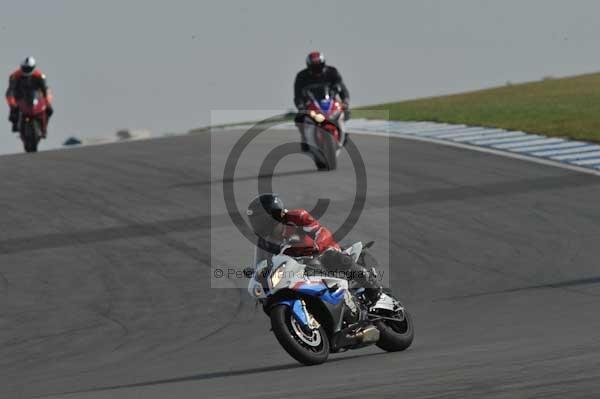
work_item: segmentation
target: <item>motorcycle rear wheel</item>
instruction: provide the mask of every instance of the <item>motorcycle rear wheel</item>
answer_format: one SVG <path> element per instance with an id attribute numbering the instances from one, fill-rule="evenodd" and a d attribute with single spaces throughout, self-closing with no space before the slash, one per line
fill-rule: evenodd
<path id="1" fill-rule="evenodd" d="M 329 339 L 322 325 L 317 330 L 313 330 L 312 335 L 304 334 L 303 336 L 299 329 L 298 323 L 295 319 L 289 306 L 285 305 L 277 305 L 270 311 L 271 324 L 274 334 L 280 344 L 286 351 L 289 355 L 299 362 L 305 365 L 315 365 L 324 363 L 328 358 L 330 350 Z"/>
<path id="2" fill-rule="evenodd" d="M 406 349 L 411 345 L 414 338 L 414 328 L 412 318 L 409 313 L 405 308 L 404 313 L 404 319 L 402 322 L 385 320 L 379 322 L 380 338 L 376 345 L 383 350 L 390 352 L 402 351 Z M 389 316 L 393 317 L 395 315 L 391 314 Z"/>

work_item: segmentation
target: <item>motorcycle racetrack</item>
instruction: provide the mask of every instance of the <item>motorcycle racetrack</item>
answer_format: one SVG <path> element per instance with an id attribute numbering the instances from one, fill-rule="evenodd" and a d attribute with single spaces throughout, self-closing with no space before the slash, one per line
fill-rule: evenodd
<path id="1" fill-rule="evenodd" d="M 600 177 L 463 149 L 397 138 L 351 135 L 366 164 L 368 189 L 364 212 L 347 240 L 377 241 L 373 250 L 385 268 L 392 289 L 411 312 L 415 325 L 415 343 L 405 352 L 386 353 L 374 346 L 331 356 L 325 365 L 302 367 L 284 352 L 271 332 L 269 320 L 243 289 L 230 288 L 244 281 L 212 281 L 222 288 L 210 288 L 215 266 L 252 260 L 252 247 L 233 226 L 222 202 L 222 170 L 229 152 L 243 132 L 230 130 L 206 133 L 62 151 L 0 157 L 1 194 L 0 275 L 0 398 L 384 398 L 565 398 L 588 397 L 600 388 Z M 290 206 L 311 208 L 321 195 L 333 200 L 323 220 L 326 225 L 340 226 L 356 196 L 354 171 L 348 156 L 341 156 L 336 172 L 317 172 L 309 158 L 292 154 L 277 166 L 272 185 Z M 295 141 L 298 132 L 281 130 L 266 132 L 247 148 L 234 180 L 238 205 L 241 210 L 255 193 L 265 146 Z"/>

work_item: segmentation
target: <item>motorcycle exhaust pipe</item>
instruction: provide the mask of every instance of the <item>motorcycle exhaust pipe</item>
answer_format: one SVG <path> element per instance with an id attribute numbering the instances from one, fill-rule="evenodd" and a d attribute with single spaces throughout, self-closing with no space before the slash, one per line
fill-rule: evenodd
<path id="1" fill-rule="evenodd" d="M 376 343 L 380 337 L 380 331 L 374 326 L 369 326 L 365 328 L 358 331 L 354 336 L 359 339 L 362 345 L 367 345 L 372 343 Z"/>
<path id="2" fill-rule="evenodd" d="M 343 348 L 352 349 L 357 349 L 377 342 L 380 337 L 380 332 L 375 326 L 371 325 L 357 328 L 347 328 L 338 332 L 332 340 L 333 351 L 337 351 Z"/>

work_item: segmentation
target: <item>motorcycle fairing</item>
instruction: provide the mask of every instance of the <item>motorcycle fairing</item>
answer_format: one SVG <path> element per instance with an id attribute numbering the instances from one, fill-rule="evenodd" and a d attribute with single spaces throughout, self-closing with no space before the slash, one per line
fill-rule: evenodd
<path id="1" fill-rule="evenodd" d="M 30 123 L 34 120 L 39 121 L 42 132 L 46 132 L 48 120 L 46 110 L 49 105 L 40 90 L 34 90 L 18 101 L 19 115 L 19 119 L 18 123 L 19 131 L 23 131 L 25 123 Z"/>
<path id="2" fill-rule="evenodd" d="M 346 294 L 349 288 L 347 280 L 343 279 L 325 276 L 306 276 L 304 272 L 306 265 L 297 262 L 294 258 L 285 255 L 277 255 L 272 258 L 272 268 L 266 276 L 267 262 L 263 261 L 258 264 L 254 274 L 249 283 L 248 290 L 251 295 L 263 302 L 266 311 L 274 306 L 281 304 L 288 306 L 292 309 L 294 317 L 304 326 L 308 325 L 308 317 L 305 313 L 302 301 L 313 298 L 323 306 L 327 314 L 326 318 L 331 321 L 328 324 L 333 332 L 337 331 L 340 327 L 344 312 Z M 276 286 L 272 287 L 270 281 L 273 274 L 281 267 L 285 267 L 285 275 Z"/>
<path id="3" fill-rule="evenodd" d="M 372 308 L 372 310 L 380 309 L 383 310 L 387 310 L 395 312 L 399 311 L 404 309 L 399 301 L 388 295 L 384 293 L 381 293 L 380 297 L 376 304 Z"/>
<path id="4" fill-rule="evenodd" d="M 291 308 L 293 316 L 303 325 L 301 326 L 308 327 L 308 320 L 303 308 L 302 303 L 300 299 L 284 299 L 274 303 L 273 305 L 277 305 L 282 304 L 287 306 Z"/>
<path id="5" fill-rule="evenodd" d="M 296 283 L 291 289 L 296 292 L 300 294 L 309 296 L 318 297 L 324 301 L 332 304 L 336 305 L 342 301 L 344 297 L 344 290 L 337 290 L 333 292 L 330 292 L 328 287 L 321 281 L 308 280 L 306 281 L 301 281 Z"/>
<path id="6" fill-rule="evenodd" d="M 334 328 L 337 328 L 338 322 L 342 318 L 343 302 L 346 290 L 341 288 L 331 292 L 327 285 L 321 281 L 309 280 L 295 283 L 289 290 L 299 295 L 313 297 L 319 299 L 327 308 L 334 323 Z M 275 301 L 272 306 L 283 304 L 290 307 L 294 316 L 304 326 L 308 326 L 308 320 L 302 305 L 301 299 L 293 299 L 287 298 Z"/>
<path id="7" fill-rule="evenodd" d="M 354 262 L 358 262 L 360 256 L 363 250 L 363 245 L 361 241 L 355 243 L 349 247 L 343 250 L 343 254 L 344 253 L 353 257 Z"/>

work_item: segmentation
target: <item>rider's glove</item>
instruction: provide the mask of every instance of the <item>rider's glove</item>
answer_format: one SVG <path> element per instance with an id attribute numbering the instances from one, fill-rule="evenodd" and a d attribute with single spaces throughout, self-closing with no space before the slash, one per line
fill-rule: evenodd
<path id="1" fill-rule="evenodd" d="M 46 110 L 47 116 L 48 118 L 52 116 L 54 112 L 53 107 L 50 105 L 48 105 Z"/>

